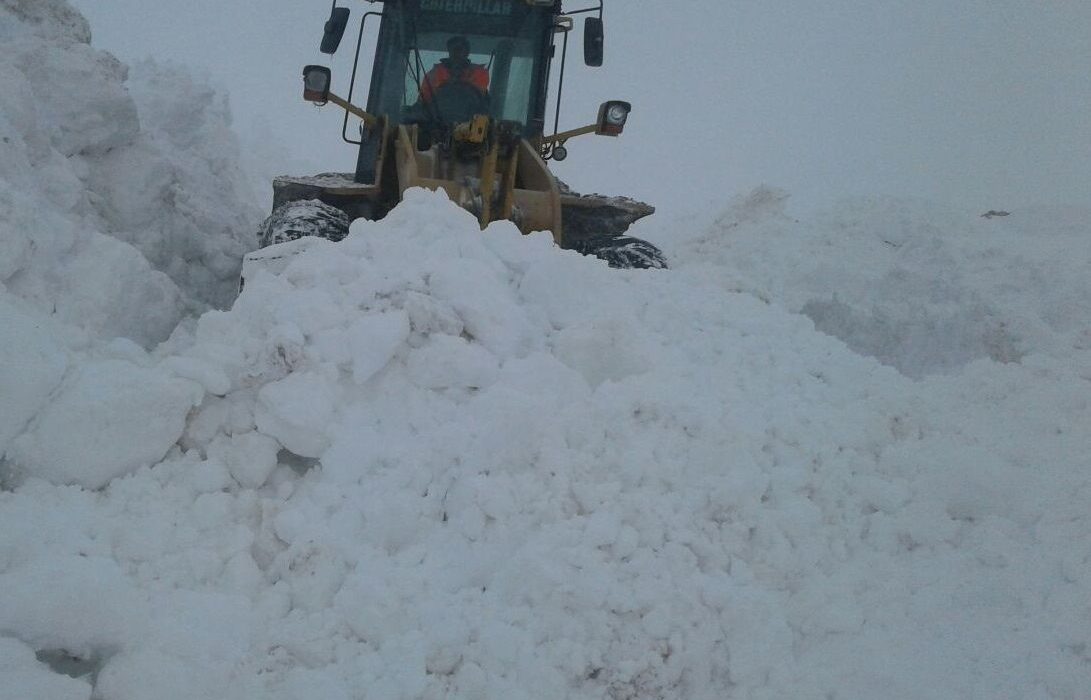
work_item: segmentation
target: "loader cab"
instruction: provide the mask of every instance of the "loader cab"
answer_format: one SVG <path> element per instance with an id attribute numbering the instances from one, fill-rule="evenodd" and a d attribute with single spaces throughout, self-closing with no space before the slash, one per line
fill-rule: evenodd
<path id="1" fill-rule="evenodd" d="M 529 2 L 525 0 L 386 0 L 383 8 L 366 111 L 396 123 L 457 122 L 479 113 L 517 124 L 525 138 L 540 136 L 544 129 L 550 60 L 552 56 L 555 18 L 560 9 L 560 2 Z M 449 58 L 448 42 L 455 37 L 464 37 L 469 45 L 469 62 L 488 73 L 488 89 L 481 95 L 454 81 L 431 94 L 429 72 Z"/>
<path id="2" fill-rule="evenodd" d="M 549 231 L 557 245 L 599 257 L 617 267 L 666 267 L 662 253 L 651 244 L 623 235 L 633 222 L 655 211 L 653 207 L 624 198 L 582 195 L 568 189 L 549 170 L 548 162 L 565 160 L 568 140 L 585 135 L 616 137 L 622 133 L 632 107 L 628 102 L 614 99 L 601 104 L 595 122 L 561 132 L 559 127 L 568 43 L 578 15 L 584 15 L 584 64 L 594 67 L 603 65 L 603 0 L 550 0 L 367 0 L 372 9 L 361 18 L 347 98 L 333 91 L 331 68 L 312 64 L 303 68 L 303 99 L 319 107 L 330 103 L 344 110 L 342 139 L 359 147 L 355 172 L 274 179 L 274 213 L 262 227 L 263 247 L 313 234 L 335 241 L 345 236 L 353 219 L 383 219 L 413 187 L 445 192 L 450 200 L 473 214 L 483 229 L 498 220 L 509 220 L 523 232 Z M 346 32 L 350 12 L 334 0 L 319 50 L 334 56 Z M 360 69 L 366 37 L 374 52 L 366 110 L 353 97 L 364 90 Z M 559 59 L 555 99 L 550 104 L 552 127 L 547 131 L 546 116 L 552 59 Z M 460 83 L 458 89 L 443 86 Z"/>

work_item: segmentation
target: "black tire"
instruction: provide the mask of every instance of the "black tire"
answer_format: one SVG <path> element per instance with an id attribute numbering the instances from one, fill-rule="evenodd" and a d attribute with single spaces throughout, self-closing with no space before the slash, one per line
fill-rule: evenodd
<path id="1" fill-rule="evenodd" d="M 596 235 L 584 238 L 576 242 L 573 249 L 583 254 L 597 257 L 607 262 L 610 267 L 618 269 L 667 269 L 668 265 L 665 257 L 661 250 L 647 241 L 629 236 Z"/>
<path id="2" fill-rule="evenodd" d="M 272 213 L 263 223 L 259 231 L 259 247 L 262 248 L 308 236 L 320 237 L 336 242 L 346 237 L 349 231 L 350 219 L 342 210 L 317 200 L 313 199 L 289 202 L 278 207 Z"/>

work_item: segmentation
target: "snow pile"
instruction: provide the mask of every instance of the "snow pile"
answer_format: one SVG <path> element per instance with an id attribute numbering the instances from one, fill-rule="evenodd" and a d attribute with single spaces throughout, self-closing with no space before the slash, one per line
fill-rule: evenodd
<path id="1" fill-rule="evenodd" d="M 0 635 L 17 640 L 9 657 L 20 678 L 49 678 L 24 646 L 50 660 L 60 649 L 93 665 L 81 692 L 118 700 L 161 698 L 724 698 L 1080 697 L 1091 684 L 1088 591 L 1091 581 L 1089 350 L 1072 347 L 1062 356 L 1027 349 L 1019 362 L 976 361 L 946 376 L 914 381 L 816 330 L 810 319 L 750 294 L 723 290 L 725 270 L 618 272 L 498 222 L 481 234 L 473 218 L 438 195 L 415 192 L 382 223 L 358 222 L 345 242 L 302 240 L 272 249 L 281 259 L 248 270 L 246 289 L 230 311 L 211 312 L 148 358 L 118 343 L 71 379 L 16 441 L 20 475 L 0 498 Z M 126 352 L 159 402 L 119 412 L 123 422 L 142 414 L 165 431 L 122 427 L 142 451 L 110 438 L 88 407 L 89 397 L 134 396 L 112 364 Z M 49 387 L 61 371 L 46 352 L 26 383 Z M 144 467 L 178 429 L 175 417 L 199 400 L 165 459 Z M 91 445 L 85 466 L 74 457 L 78 445 Z M 794 299 L 808 294 L 784 281 Z"/>
<path id="2" fill-rule="evenodd" d="M 819 330 L 841 338 L 857 352 L 875 357 L 912 377 L 956 371 L 977 358 L 1010 363 L 1037 351 L 1060 357 L 1090 342 L 1087 310 L 1091 305 L 1091 286 L 1087 282 L 1087 262 L 1091 257 L 1091 210 L 1026 210 L 995 218 L 943 208 L 929 202 L 880 198 L 847 200 L 815 222 L 795 221 L 783 213 L 788 193 L 761 187 L 726 211 L 703 236 L 677 244 L 674 261 L 717 282 L 728 289 L 750 293 L 785 305 L 812 318 Z"/>
<path id="3" fill-rule="evenodd" d="M 0 90 L 6 96 L 0 110 L 0 287 L 4 303 L 22 305 L 100 338 L 127 337 L 147 346 L 168 336 L 185 312 L 230 304 L 242 255 L 252 247 L 253 223 L 261 218 L 239 183 L 243 183 L 222 97 L 196 85 L 179 70 L 144 64 L 128 79 L 128 69 L 108 54 L 91 48 L 88 23 L 63 0 L 4 0 L 0 5 L 0 35 L 5 45 L 0 57 Z"/>
<path id="4" fill-rule="evenodd" d="M 201 386 L 151 368 L 153 361 L 142 348 L 165 339 L 188 313 L 232 301 L 243 254 L 251 247 L 254 224 L 261 219 L 244 192 L 223 98 L 193 82 L 177 69 L 143 65 L 133 74 L 109 54 L 92 49 L 87 22 L 65 2 L 6 0 L 0 4 L 0 89 L 7 97 L 0 106 L 0 329 L 0 481 L 17 478 L 26 463 L 48 478 L 97 488 L 119 475 L 160 460 L 182 434 L 187 413 L 202 398 Z M 38 440 L 56 431 L 67 438 Z"/>
<path id="5" fill-rule="evenodd" d="M 86 22 L 59 0 L 0 0 L 0 90 L 0 253 L 0 700 L 483 698 L 1086 698 L 1091 682 L 1091 327 L 1086 214 L 1041 210 L 988 221 L 913 202 L 856 201 L 813 223 L 786 218 L 782 192 L 760 189 L 697 238 L 673 241 L 674 271 L 618 272 L 498 222 L 482 234 L 473 218 L 438 195 L 416 192 L 381 223 L 357 222 L 346 241 L 299 240 L 259 253 L 235 305 L 176 327 L 187 311 L 231 297 L 248 221 L 221 99 L 174 68 L 126 67 L 90 47 Z"/>

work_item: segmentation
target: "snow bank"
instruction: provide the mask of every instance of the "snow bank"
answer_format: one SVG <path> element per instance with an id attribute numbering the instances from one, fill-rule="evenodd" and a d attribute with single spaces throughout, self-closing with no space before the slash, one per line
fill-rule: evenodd
<path id="1" fill-rule="evenodd" d="M 109 54 L 91 48 L 88 23 L 63 0 L 7 0 L 0 5 L 0 35 L 5 43 L 0 59 L 0 90 L 4 95 L 0 119 L 0 294 L 17 296 L 35 309 L 100 338 L 127 337 L 147 346 L 166 338 L 185 313 L 231 303 L 243 254 L 252 247 L 252 232 L 260 216 L 244 188 L 224 97 L 192 81 L 181 69 L 144 64 L 133 73 Z"/>
<path id="2" fill-rule="evenodd" d="M 1090 684 L 1087 592 L 1091 583 L 1088 463 L 1088 349 L 1056 342 L 1001 363 L 984 357 L 917 382 L 851 349 L 788 308 L 811 293 L 785 278 L 783 302 L 723 288 L 731 267 L 619 272 L 499 222 L 481 234 L 473 218 L 436 194 L 415 192 L 381 223 L 359 222 L 341 244 L 315 240 L 284 243 L 279 271 L 254 269 L 232 310 L 207 313 L 140 365 L 166 385 L 203 386 L 203 398 L 165 459 L 114 478 L 89 462 L 86 473 L 109 482 L 97 493 L 53 486 L 32 477 L 0 497 L 0 575 L 14 610 L 0 619 L 0 633 L 35 649 L 62 647 L 101 660 L 95 692 L 110 698 L 195 697 L 391 697 L 751 698 L 1079 697 Z M 48 584 L 70 565 L 74 586 L 95 571 L 122 608 L 155 611 L 153 625 L 120 614 L 111 625 L 32 611 L 68 608 L 66 588 Z M 39 446 L 66 440 L 61 422 L 40 419 L 34 433 Z M 965 287 L 979 288 L 989 275 L 966 271 Z M 51 387 L 58 371 L 45 366 L 38 383 Z M 109 395 L 104 387 L 57 396 Z M 1055 332 L 1080 325 L 1074 311 Z"/>
<path id="3" fill-rule="evenodd" d="M 224 97 L 192 80 L 181 69 L 145 64 L 132 72 L 109 54 L 91 48 L 88 23 L 64 1 L 0 2 L 0 90 L 6 95 L 0 113 L 0 481 L 14 482 L 31 475 L 92 487 L 161 459 L 182 434 L 185 418 L 194 401 L 193 368 L 176 364 L 176 377 L 149 368 L 151 361 L 131 340 L 147 348 L 168 337 L 186 315 L 234 300 L 241 260 L 261 219 L 244 188 Z"/>
<path id="4" fill-rule="evenodd" d="M 1087 309 L 1091 306 L 1091 285 L 1087 284 L 1086 264 L 1091 255 L 1091 211 L 1078 209 L 1030 209 L 990 218 L 910 199 L 862 198 L 847 200 L 814 221 L 795 221 L 783 213 L 788 194 L 765 186 L 734 203 L 703 235 L 675 243 L 674 261 L 730 290 L 748 292 L 808 315 L 820 330 L 840 338 L 856 351 L 874 357 L 912 377 L 956 371 L 978 358 L 1010 363 L 1034 352 L 1065 357 L 1073 348 L 1088 345 Z"/>

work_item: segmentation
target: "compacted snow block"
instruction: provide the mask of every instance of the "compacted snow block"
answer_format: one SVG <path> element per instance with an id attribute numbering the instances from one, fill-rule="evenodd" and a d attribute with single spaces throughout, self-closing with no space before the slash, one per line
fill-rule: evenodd
<path id="1" fill-rule="evenodd" d="M 364 317 L 349 330 L 349 338 L 353 355 L 353 377 L 356 384 L 363 384 L 388 364 L 400 347 L 404 344 L 410 333 L 410 324 L 408 316 L 403 310 Z"/>
<path id="2" fill-rule="evenodd" d="M 277 456 L 281 445 L 271 437 L 255 431 L 229 437 L 222 437 L 208 447 L 209 457 L 220 461 L 234 479 L 244 488 L 258 488 L 264 484 L 277 466 Z"/>
<path id="3" fill-rule="evenodd" d="M 4 596 L 4 605 L 0 607 L 0 630 L 11 632 L 38 651 L 63 649 L 78 658 L 103 657 L 124 646 L 126 640 L 140 628 L 150 612 L 143 602 L 144 594 L 136 589 L 114 559 L 93 556 L 53 555 L 39 558 L 0 574 L 0 588 Z M 4 686 L 0 682 L 0 698 Z"/>
<path id="4" fill-rule="evenodd" d="M 317 372 L 296 372 L 281 380 L 266 385 L 260 390 L 255 418 L 258 429 L 263 433 L 273 437 L 294 454 L 308 458 L 319 458 L 329 445 L 328 433 L 334 418 L 338 392 L 336 384 L 327 377 Z"/>
<path id="5" fill-rule="evenodd" d="M 0 697 L 22 700 L 89 700 L 93 688 L 85 681 L 54 673 L 44 664 L 37 661 L 33 650 L 16 640 L 0 636 Z"/>
<path id="6" fill-rule="evenodd" d="M 75 484 L 94 489 L 103 487 L 113 479 L 159 461 L 183 434 L 187 413 L 203 398 L 203 390 L 196 383 L 120 360 L 107 360 L 84 365 L 56 399 L 39 414 L 28 431 L 14 441 L 9 457 L 26 473 L 60 484 Z"/>
<path id="7" fill-rule="evenodd" d="M 8 444 L 25 426 L 60 383 L 68 364 L 66 355 L 50 336 L 30 317 L 6 302 L 0 294 L 0 457 L 2 457 Z"/>

